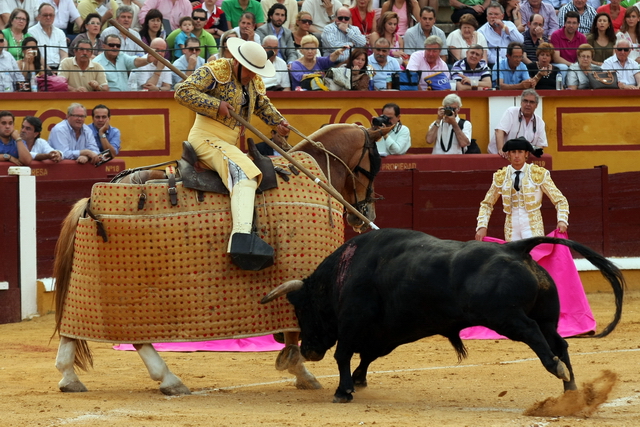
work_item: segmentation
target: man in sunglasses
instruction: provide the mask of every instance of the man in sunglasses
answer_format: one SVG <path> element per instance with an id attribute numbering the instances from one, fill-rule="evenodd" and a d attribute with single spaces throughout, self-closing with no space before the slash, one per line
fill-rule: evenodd
<path id="1" fill-rule="evenodd" d="M 602 69 L 605 70 L 615 70 L 617 74 L 619 89 L 632 89 L 636 90 L 640 88 L 640 67 L 636 61 L 628 59 L 631 48 L 629 41 L 622 39 L 618 39 L 614 46 L 614 55 L 608 58 L 603 62 Z"/>
<path id="2" fill-rule="evenodd" d="M 322 33 L 323 56 L 328 56 L 336 50 L 344 46 L 359 47 L 364 47 L 367 42 L 366 38 L 357 26 L 351 25 L 351 12 L 347 7 L 342 7 L 338 9 L 334 22 L 326 26 Z M 337 62 L 342 62 L 347 60 L 351 50 L 344 50 L 340 55 Z"/>
<path id="3" fill-rule="evenodd" d="M 112 34 L 105 37 L 104 51 L 94 59 L 94 62 L 100 64 L 106 72 L 107 80 L 110 91 L 129 91 L 128 80 L 128 73 L 135 68 L 141 67 L 153 62 L 154 58 L 150 55 L 143 57 L 139 57 L 131 56 L 121 52 L 122 43 L 118 34 Z"/>
<path id="4" fill-rule="evenodd" d="M 195 70 L 203 65 L 205 61 L 199 55 L 201 51 L 200 41 L 194 37 L 188 37 L 185 42 L 185 48 L 182 49 L 183 55 L 172 64 L 182 71 L 189 77 Z M 172 74 L 172 85 L 174 86 L 184 80 L 174 72 Z"/>

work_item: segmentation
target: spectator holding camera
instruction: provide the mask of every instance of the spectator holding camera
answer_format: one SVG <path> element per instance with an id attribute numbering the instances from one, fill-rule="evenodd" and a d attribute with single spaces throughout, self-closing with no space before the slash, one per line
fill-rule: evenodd
<path id="1" fill-rule="evenodd" d="M 443 105 L 438 109 L 437 118 L 430 126 L 426 136 L 426 142 L 429 144 L 435 144 L 432 154 L 464 154 L 471 141 L 472 133 L 472 126 L 470 122 L 466 120 L 458 118 L 458 113 L 462 105 L 461 98 L 455 94 L 449 94 L 443 100 Z"/>
<path id="2" fill-rule="evenodd" d="M 411 139 L 410 130 L 400 122 L 400 107 L 394 103 L 386 103 L 382 109 L 382 115 L 372 119 L 372 127 L 375 129 L 386 127 L 395 126 L 393 130 L 377 142 L 377 147 L 378 151 L 381 156 L 405 154 L 411 146 Z"/>

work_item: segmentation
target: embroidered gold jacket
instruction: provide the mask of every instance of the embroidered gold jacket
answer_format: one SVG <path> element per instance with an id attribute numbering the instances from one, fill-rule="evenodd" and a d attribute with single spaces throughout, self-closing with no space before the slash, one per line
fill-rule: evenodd
<path id="1" fill-rule="evenodd" d="M 255 76 L 247 87 L 249 100 L 247 109 L 241 109 L 243 102 L 243 95 L 242 84 L 232 72 L 232 60 L 224 58 L 209 62 L 198 69 L 176 88 L 174 96 L 178 103 L 196 112 L 219 122 L 232 129 L 241 124 L 231 117 L 218 117 L 218 111 L 221 101 L 225 101 L 233 107 L 235 111 L 249 122 L 252 114 L 256 115 L 268 125 L 274 128 L 284 119 L 266 95 L 266 89 L 262 80 L 259 76 Z"/>

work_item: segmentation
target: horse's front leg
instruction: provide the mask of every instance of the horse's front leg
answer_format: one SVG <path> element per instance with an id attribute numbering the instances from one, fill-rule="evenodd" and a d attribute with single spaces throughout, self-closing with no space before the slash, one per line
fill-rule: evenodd
<path id="1" fill-rule="evenodd" d="M 299 336 L 299 332 L 284 332 L 285 342 L 285 347 L 278 355 L 276 361 L 276 369 L 281 370 L 287 369 L 288 372 L 296 376 L 295 386 L 299 389 L 318 389 L 323 388 L 314 375 L 309 372 L 304 365 L 304 359 L 301 354 L 298 344 Z"/>
<path id="2" fill-rule="evenodd" d="M 88 390 L 79 379 L 74 368 L 74 364 L 76 349 L 76 340 L 65 337 L 61 337 L 60 340 L 58 352 L 56 359 L 56 367 L 63 376 L 58 385 L 60 390 L 63 392 L 85 392 Z"/>
<path id="3" fill-rule="evenodd" d="M 171 372 L 162 358 L 151 344 L 135 344 L 134 346 L 145 365 L 150 375 L 153 380 L 161 382 L 160 386 L 160 390 L 163 394 L 172 396 L 179 395 L 187 395 L 191 394 L 189 388 L 185 386 L 179 378 Z"/>

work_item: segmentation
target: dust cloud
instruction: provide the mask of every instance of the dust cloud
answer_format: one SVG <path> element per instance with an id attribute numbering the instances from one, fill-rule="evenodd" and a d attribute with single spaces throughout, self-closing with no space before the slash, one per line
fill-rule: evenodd
<path id="1" fill-rule="evenodd" d="M 577 390 L 568 391 L 556 398 L 548 398 L 533 405 L 524 412 L 524 415 L 531 416 L 545 417 L 568 416 L 588 416 L 595 412 L 601 404 L 605 403 L 617 380 L 617 374 L 609 370 L 601 371 L 600 376 L 594 380 L 590 382 L 583 383 L 582 388 Z"/>

